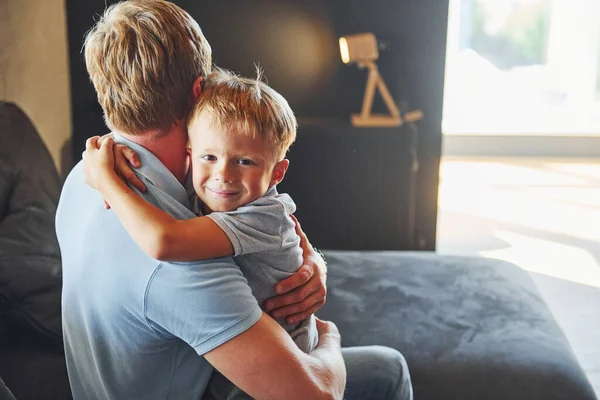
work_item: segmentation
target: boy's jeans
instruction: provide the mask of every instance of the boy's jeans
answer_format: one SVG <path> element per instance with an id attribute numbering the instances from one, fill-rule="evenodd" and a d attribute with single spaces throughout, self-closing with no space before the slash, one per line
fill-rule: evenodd
<path id="1" fill-rule="evenodd" d="M 341 349 L 345 361 L 347 373 L 347 382 L 344 400 L 413 400 L 413 394 L 410 376 L 407 364 L 401 353 L 391 348 L 380 346 L 367 346 L 363 347 L 350 347 Z"/>

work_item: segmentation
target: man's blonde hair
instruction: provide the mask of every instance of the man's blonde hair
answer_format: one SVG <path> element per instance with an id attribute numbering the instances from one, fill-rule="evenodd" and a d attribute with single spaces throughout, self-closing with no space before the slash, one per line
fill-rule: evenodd
<path id="1" fill-rule="evenodd" d="M 98 100 L 104 111 L 105 120 L 109 128 L 135 135 L 148 131 L 167 132 L 174 122 L 186 118 L 194 103 L 192 89 L 195 78 L 207 76 L 211 71 L 211 48 L 196 21 L 186 12 L 174 4 L 164 0 L 131 0 L 121 2 L 109 7 L 85 37 L 85 59 L 89 75 L 98 95 Z"/>
<path id="2" fill-rule="evenodd" d="M 189 117 L 188 128 L 202 113 L 210 118 L 211 125 L 226 130 L 254 137 L 261 137 L 274 146 L 275 156 L 282 159 L 296 137 L 297 122 L 293 112 L 285 98 L 261 80 L 262 72 L 257 67 L 257 79 L 251 79 L 238 76 L 232 72 L 221 68 L 216 68 L 205 80 L 202 93 Z"/>

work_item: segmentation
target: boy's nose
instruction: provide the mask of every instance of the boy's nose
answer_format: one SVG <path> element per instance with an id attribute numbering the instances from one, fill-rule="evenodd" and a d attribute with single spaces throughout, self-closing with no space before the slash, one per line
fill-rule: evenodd
<path id="1" fill-rule="evenodd" d="M 214 176 L 215 179 L 222 182 L 229 183 L 233 182 L 234 178 L 233 172 L 229 166 L 227 165 L 220 165 L 216 170 Z"/>

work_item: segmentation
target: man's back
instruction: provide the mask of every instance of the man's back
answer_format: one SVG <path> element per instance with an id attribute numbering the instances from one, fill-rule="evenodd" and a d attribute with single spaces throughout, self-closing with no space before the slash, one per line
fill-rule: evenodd
<path id="1" fill-rule="evenodd" d="M 101 195 L 84 184 L 81 164 L 74 168 L 65 183 L 57 214 L 57 230 L 63 261 L 63 329 L 69 376 L 75 399 L 130 399 L 197 398 L 201 395 L 212 372 L 212 368 L 201 355 L 247 329 L 260 318 L 260 310 L 239 270 L 229 259 L 198 264 L 180 264 L 162 263 L 149 257 L 136 245 L 123 228 L 113 212 L 103 210 Z M 165 166 L 161 169 L 146 168 L 147 175 L 141 174 L 148 187 L 148 199 L 180 218 L 192 217 L 192 213 L 174 199 L 177 193 L 170 193 L 174 178 L 153 186 L 152 181 L 161 181 Z M 157 160 L 147 151 L 141 155 L 148 167 L 156 166 Z"/>

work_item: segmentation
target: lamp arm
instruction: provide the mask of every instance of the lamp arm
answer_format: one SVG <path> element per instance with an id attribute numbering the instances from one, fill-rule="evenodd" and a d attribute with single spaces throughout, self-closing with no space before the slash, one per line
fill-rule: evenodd
<path id="1" fill-rule="evenodd" d="M 361 114 L 362 117 L 368 117 L 371 112 L 374 96 L 375 90 L 381 77 L 380 76 L 377 67 L 374 62 L 370 61 L 366 61 L 361 63 L 362 67 L 367 67 L 369 72 L 362 105 Z"/>
<path id="2" fill-rule="evenodd" d="M 392 116 L 396 117 L 400 117 L 399 111 L 391 95 L 390 94 L 386 85 L 382 78 L 380 77 L 377 83 L 378 88 L 380 91 L 383 99 L 386 105 Z"/>
<path id="3" fill-rule="evenodd" d="M 400 117 L 399 111 L 380 73 L 376 64 L 372 61 L 366 61 L 359 63 L 360 66 L 368 68 L 369 72 L 363 102 L 361 113 L 361 117 L 369 117 L 371 112 L 375 91 L 376 87 L 381 93 L 383 99 L 390 113 L 394 117 Z"/>

